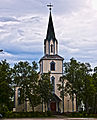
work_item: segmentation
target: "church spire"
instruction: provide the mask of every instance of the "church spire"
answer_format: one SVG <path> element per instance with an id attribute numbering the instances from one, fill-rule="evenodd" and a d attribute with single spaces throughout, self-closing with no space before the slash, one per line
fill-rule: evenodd
<path id="1" fill-rule="evenodd" d="M 50 40 L 51 39 L 55 39 L 55 35 L 53 23 L 51 11 L 53 6 L 51 3 L 48 5 L 46 6 L 49 7 L 50 12 L 49 19 L 47 32 L 46 39 Z"/>
<path id="2" fill-rule="evenodd" d="M 47 54 L 50 55 L 56 55 L 58 52 L 58 43 L 56 38 L 55 35 L 53 23 L 51 11 L 52 9 L 52 5 L 51 4 L 46 6 L 49 7 L 50 12 L 48 25 L 46 39 L 44 41 L 44 54 L 47 55 Z"/>
<path id="3" fill-rule="evenodd" d="M 50 40 L 51 39 L 55 39 L 55 35 L 53 23 L 52 18 L 51 9 L 50 12 L 49 19 L 47 32 L 46 39 Z"/>

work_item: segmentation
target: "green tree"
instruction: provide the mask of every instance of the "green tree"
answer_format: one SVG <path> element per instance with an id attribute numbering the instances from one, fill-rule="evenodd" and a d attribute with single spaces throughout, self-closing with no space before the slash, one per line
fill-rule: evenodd
<path id="1" fill-rule="evenodd" d="M 65 76 L 61 76 L 59 80 L 59 82 L 62 82 L 59 84 L 57 84 L 58 89 L 60 92 L 60 97 L 62 98 L 63 106 L 63 114 L 64 112 L 64 96 L 67 96 L 67 90 L 65 93 L 65 85 L 66 77 Z"/>
<path id="2" fill-rule="evenodd" d="M 66 77 L 63 77 L 66 82 L 64 90 L 64 95 L 65 95 L 69 94 L 72 100 L 72 111 L 74 111 L 74 96 L 76 96 L 76 109 L 78 112 L 78 108 L 81 106 L 82 102 L 85 106 L 86 111 L 87 111 L 88 113 L 89 109 L 87 109 L 92 107 L 92 103 L 91 105 L 90 100 L 93 98 L 91 97 L 95 92 L 95 87 L 94 89 L 93 79 L 91 73 L 92 70 L 90 64 L 88 63 L 82 63 L 78 62 L 73 58 L 69 60 L 71 61 L 70 62 L 64 63 L 64 76 Z M 62 89 L 62 85 L 60 85 L 58 86 L 62 94 L 63 87 Z"/>
<path id="3" fill-rule="evenodd" d="M 93 77 L 92 75 L 93 79 L 93 83 L 95 87 L 96 91 L 95 90 L 95 94 L 93 98 L 94 98 L 94 101 L 93 106 L 94 104 L 93 109 L 93 113 L 97 113 L 97 67 L 95 67 L 94 70 Z"/>
<path id="4" fill-rule="evenodd" d="M 34 62 L 36 61 L 32 62 L 32 67 L 27 61 L 25 62 L 19 62 L 19 63 L 14 65 L 13 70 L 13 76 L 16 86 L 20 87 L 21 94 L 20 99 L 21 101 L 25 103 L 25 101 L 29 100 L 32 107 L 33 112 L 34 111 L 34 107 L 35 107 L 40 103 L 40 99 L 38 91 L 38 75 L 37 71 L 38 67 L 36 62 Z"/>
<path id="5" fill-rule="evenodd" d="M 51 98 L 52 100 L 52 89 L 53 91 L 52 85 L 50 81 L 50 73 L 46 73 L 42 74 L 40 79 L 39 82 L 39 86 L 40 90 L 39 88 L 41 99 L 43 105 L 44 102 L 45 106 L 45 112 L 46 110 L 46 106 L 50 101 Z M 42 106 L 42 110 L 43 112 L 43 108 Z M 49 108 L 48 109 L 49 111 Z"/>
<path id="6" fill-rule="evenodd" d="M 78 90 L 78 85 L 82 85 L 78 83 L 81 82 L 78 78 L 78 75 L 77 74 L 79 69 L 80 63 L 75 60 L 76 59 L 72 58 L 71 57 L 70 62 L 64 63 L 64 73 L 66 77 L 66 78 L 68 81 L 66 83 L 65 88 L 65 92 L 67 92 L 70 96 L 72 100 L 72 112 L 74 112 L 74 97 L 76 94 L 76 107 L 79 107 L 78 106 L 78 94 L 77 96 Z M 75 108 L 77 109 L 79 108 Z"/>
<path id="7" fill-rule="evenodd" d="M 79 63 L 73 58 L 69 60 L 71 61 L 69 62 L 65 62 L 64 65 L 64 75 L 60 78 L 60 82 L 63 82 L 60 84 L 58 84 L 58 89 L 60 92 L 60 94 L 63 100 L 64 101 L 64 94 L 65 96 L 70 95 L 70 96 L 72 100 L 72 112 L 74 112 L 74 98 L 76 93 L 76 99 L 77 97 L 77 88 L 76 90 L 77 84 L 78 82 L 76 78 L 77 72 L 79 68 Z M 63 103 L 63 112 L 64 110 L 64 102 Z M 77 101 L 75 102 L 77 103 Z M 75 105 L 77 106 L 79 105 Z"/>
<path id="8" fill-rule="evenodd" d="M 89 63 L 81 63 L 80 65 L 80 69 L 81 73 L 80 77 L 82 81 L 82 84 L 81 91 L 82 89 L 81 94 L 81 102 L 82 100 L 85 106 L 85 110 L 88 114 L 89 112 L 93 107 L 93 97 L 95 92 L 95 88 L 93 82 L 93 78 L 91 73 L 92 71 L 91 67 Z"/>
<path id="9" fill-rule="evenodd" d="M 4 60 L 0 62 L 0 104 L 1 108 L 6 107 L 10 110 L 12 110 L 13 104 L 12 98 L 13 96 L 12 81 L 11 76 L 12 74 L 10 66 L 6 61 L 7 60 Z"/>

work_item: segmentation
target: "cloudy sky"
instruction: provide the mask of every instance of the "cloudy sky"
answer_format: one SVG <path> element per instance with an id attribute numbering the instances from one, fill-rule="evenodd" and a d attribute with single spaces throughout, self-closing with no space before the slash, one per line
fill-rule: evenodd
<path id="1" fill-rule="evenodd" d="M 38 62 L 39 60 L 43 55 L 43 48 L 44 40 L 46 37 L 47 27 L 48 23 L 49 11 L 46 5 L 50 3 L 50 2 L 54 5 L 52 12 L 53 19 L 56 36 L 58 40 L 59 46 L 59 54 L 64 57 L 65 61 L 69 61 L 70 58 L 73 57 L 79 61 L 82 62 L 88 62 L 93 66 L 91 67 L 97 66 L 97 0 L 44 0 L 0 0 L 0 49 L 2 49 L 5 51 L 2 53 L 0 53 L 0 60 L 7 59 L 8 62 L 12 65 L 17 62 L 21 60 L 26 62 L 26 60 L 30 62 L 34 60 Z"/>

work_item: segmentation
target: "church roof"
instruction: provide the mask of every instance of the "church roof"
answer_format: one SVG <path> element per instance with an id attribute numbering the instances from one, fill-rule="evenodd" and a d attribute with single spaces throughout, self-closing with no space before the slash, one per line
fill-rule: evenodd
<path id="1" fill-rule="evenodd" d="M 55 35 L 53 23 L 51 12 L 50 10 L 50 12 L 49 19 L 47 32 L 46 39 L 48 40 L 52 40 L 50 39 L 56 40 Z"/>
<path id="2" fill-rule="evenodd" d="M 64 58 L 56 54 L 57 55 L 46 55 L 41 58 L 40 61 L 43 60 L 64 60 Z"/>
<path id="3" fill-rule="evenodd" d="M 53 99 L 54 99 L 60 102 L 61 101 L 62 101 L 60 97 L 55 94 L 53 94 Z"/>

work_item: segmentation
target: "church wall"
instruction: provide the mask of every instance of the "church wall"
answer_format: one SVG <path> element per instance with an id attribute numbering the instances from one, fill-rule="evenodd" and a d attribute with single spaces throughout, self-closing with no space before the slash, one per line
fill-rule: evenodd
<path id="1" fill-rule="evenodd" d="M 58 54 L 58 50 L 57 41 L 55 41 L 55 54 Z"/>
<path id="2" fill-rule="evenodd" d="M 46 54 L 49 54 L 49 44 L 47 39 L 46 42 Z"/>
<path id="3" fill-rule="evenodd" d="M 55 91 L 56 95 L 60 98 L 60 93 L 58 89 L 57 84 L 61 84 L 61 82 L 59 82 L 59 80 L 62 75 L 63 74 L 52 74 L 49 76 L 54 76 L 55 78 Z"/>
<path id="4" fill-rule="evenodd" d="M 69 96 L 65 96 L 67 97 L 64 97 L 64 112 L 72 112 L 72 104 L 71 100 Z"/>
<path id="5" fill-rule="evenodd" d="M 55 48 L 55 54 L 57 54 L 56 50 L 57 52 L 56 42 L 55 40 L 55 46 L 54 44 Z"/>
<path id="6" fill-rule="evenodd" d="M 15 107 L 19 106 L 18 105 L 18 88 L 20 87 L 16 87 L 15 90 Z"/>
<path id="7" fill-rule="evenodd" d="M 42 60 L 40 63 L 40 75 L 42 72 L 42 68 L 43 70 L 42 64 Z"/>
<path id="8" fill-rule="evenodd" d="M 74 96 L 74 111 L 76 111 L 76 96 Z"/>
<path id="9" fill-rule="evenodd" d="M 72 101 L 69 95 L 68 96 L 64 96 L 64 112 L 72 112 Z M 62 100 L 59 104 L 59 109 L 60 107 L 61 112 L 63 112 L 63 103 Z M 76 103 L 74 99 L 74 111 L 76 111 Z"/>

